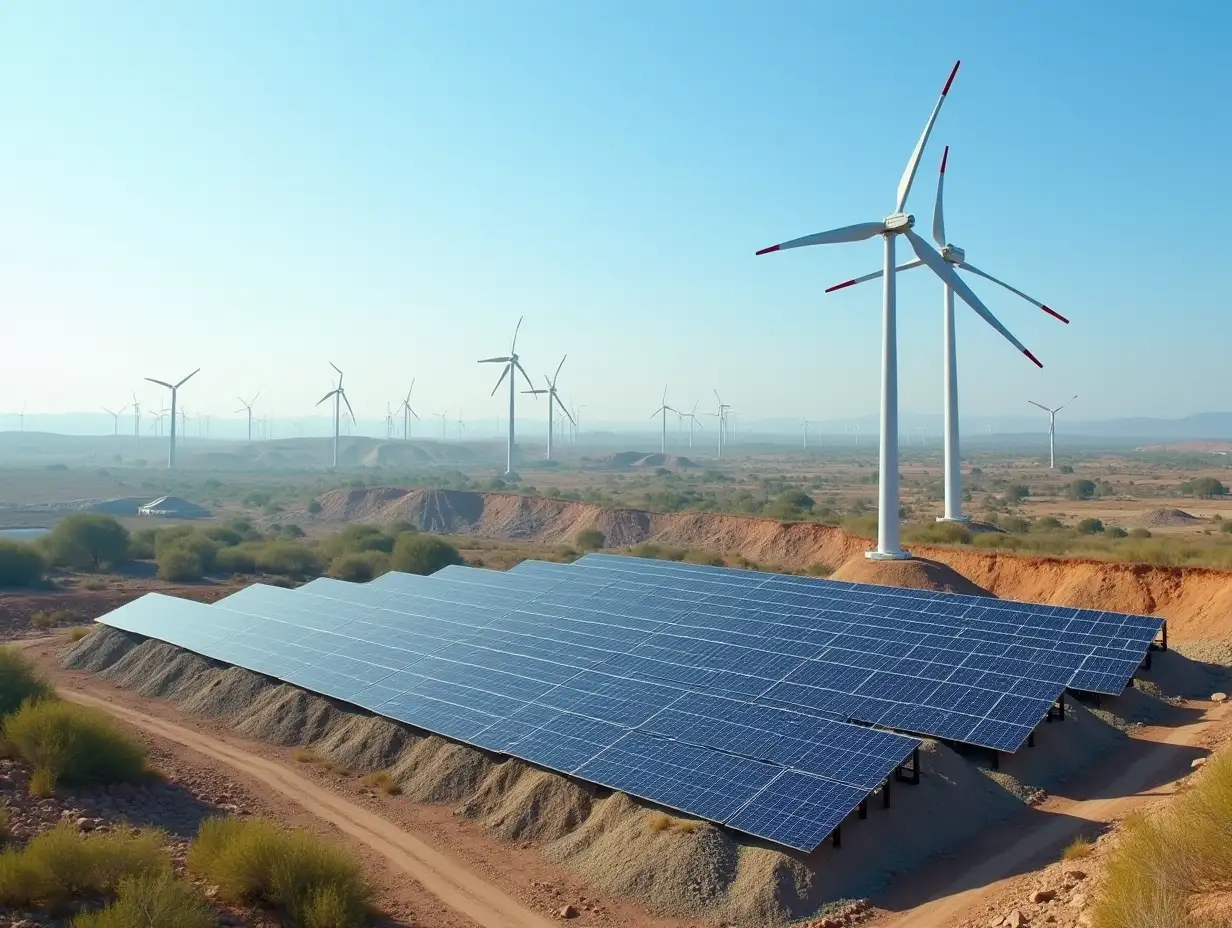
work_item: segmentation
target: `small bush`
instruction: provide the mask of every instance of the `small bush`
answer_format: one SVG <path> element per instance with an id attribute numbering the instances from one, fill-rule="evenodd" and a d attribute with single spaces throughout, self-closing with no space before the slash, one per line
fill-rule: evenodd
<path id="1" fill-rule="evenodd" d="M 1079 534 L 1088 535 L 1098 534 L 1104 531 L 1104 526 L 1101 520 L 1094 518 L 1084 518 L 1077 523 L 1076 529 Z"/>
<path id="2" fill-rule="evenodd" d="M 456 548 L 441 539 L 429 535 L 415 534 L 403 534 L 397 538 L 390 560 L 390 568 L 397 571 L 425 575 L 429 575 L 446 566 L 464 563 Z"/>
<path id="3" fill-rule="evenodd" d="M 1088 857 L 1094 852 L 1095 846 L 1093 842 L 1080 836 L 1073 839 L 1064 849 L 1062 855 L 1063 860 L 1071 861 L 1084 859 Z"/>
<path id="4" fill-rule="evenodd" d="M 292 752 L 292 758 L 296 761 L 302 763 L 320 763 L 323 759 L 316 752 L 306 748 L 299 748 Z"/>
<path id="5" fill-rule="evenodd" d="M 7 804 L 0 804 L 0 845 L 6 844 L 11 836 L 11 818 L 9 809 Z"/>
<path id="6" fill-rule="evenodd" d="M 62 610 L 37 611 L 30 616 L 29 622 L 32 628 L 45 629 L 51 628 L 74 621 L 78 618 L 77 614 L 69 610 Z"/>
<path id="7" fill-rule="evenodd" d="M 27 907 L 35 904 L 62 905 L 85 893 L 106 894 L 114 892 L 122 881 L 129 877 L 166 873 L 170 867 L 170 859 L 162 833 L 152 831 L 81 834 L 70 824 L 65 822 L 34 837 L 23 849 L 0 852 L 0 904 Z"/>
<path id="8" fill-rule="evenodd" d="M 332 561 L 328 573 L 330 577 L 355 582 L 365 582 L 389 571 L 389 557 L 380 551 L 366 551 L 339 555 Z"/>
<path id="9" fill-rule="evenodd" d="M 596 529 L 587 529 L 578 533 L 576 539 L 576 543 L 579 548 L 584 551 L 593 551 L 601 549 L 605 545 L 606 541 L 604 533 Z"/>
<path id="10" fill-rule="evenodd" d="M 198 554 L 185 546 L 176 544 L 162 548 L 156 557 L 157 575 L 160 579 L 176 582 L 190 582 L 200 580 L 204 575 L 204 567 Z"/>
<path id="11" fill-rule="evenodd" d="M 1104 533 L 1105 537 L 1118 539 L 1128 537 L 1129 533 L 1123 528 L 1116 526 L 1109 526 L 1105 528 Z"/>
<path id="12" fill-rule="evenodd" d="M 28 587 L 38 585 L 44 578 L 46 566 L 42 555 L 36 547 L 30 544 L 8 540 L 0 540 L 0 587 Z"/>
<path id="13" fill-rule="evenodd" d="M 71 630 L 69 634 L 69 638 L 71 642 L 76 643 L 89 634 L 92 629 L 79 627 Z"/>
<path id="14" fill-rule="evenodd" d="M 307 504 L 307 512 L 311 515 L 317 515 L 322 511 L 323 507 L 321 503 L 318 500 L 314 499 Z"/>
<path id="15" fill-rule="evenodd" d="M 259 545 L 253 549 L 255 565 L 260 571 L 296 578 L 319 575 L 321 571 L 321 560 L 316 552 L 303 543 L 294 541 L 273 541 Z"/>
<path id="16" fill-rule="evenodd" d="M 256 570 L 256 559 L 252 550 L 245 545 L 241 546 L 225 547 L 218 551 L 215 562 L 216 568 L 220 573 L 241 574 L 250 574 Z"/>
<path id="17" fill-rule="evenodd" d="M 686 563 L 718 567 L 726 566 L 722 558 L 709 552 L 700 550 L 690 550 L 685 552 L 681 560 Z"/>
<path id="18" fill-rule="evenodd" d="M 210 819 L 203 823 L 188 856 L 189 869 L 217 886 L 225 899 L 235 903 L 262 903 L 277 909 L 302 928 L 347 928 L 365 923 L 373 893 L 354 857 L 305 832 L 284 830 L 271 823 L 258 820 Z"/>
<path id="19" fill-rule="evenodd" d="M 364 778 L 365 784 L 378 790 L 387 795 L 399 795 L 401 792 L 401 788 L 389 773 L 385 771 L 370 774 Z"/>
<path id="20" fill-rule="evenodd" d="M 971 532 L 961 523 L 951 522 L 936 522 L 923 526 L 911 526 L 906 528 L 904 535 L 905 540 L 917 543 L 950 544 L 970 544 L 972 540 Z"/>
<path id="21" fill-rule="evenodd" d="M 53 564 L 81 569 L 98 570 L 105 566 L 112 566 L 127 560 L 129 553 L 129 533 L 114 517 L 94 513 L 76 513 L 62 520 L 41 542 Z"/>
<path id="22" fill-rule="evenodd" d="M 126 877 L 119 882 L 115 901 L 100 911 L 80 914 L 71 921 L 70 928 L 214 928 L 218 921 L 208 907 L 202 893 L 189 882 L 175 878 L 171 872 L 163 871 Z"/>
<path id="23" fill-rule="evenodd" d="M 19 758 L 37 769 L 48 771 L 54 782 L 68 785 L 134 782 L 140 780 L 145 772 L 145 749 L 105 713 L 52 699 L 28 701 L 5 721 L 4 738 Z"/>
<path id="24" fill-rule="evenodd" d="M 0 717 L 7 716 L 16 711 L 28 700 L 41 700 L 50 697 L 54 691 L 50 684 L 27 656 L 16 648 L 6 646 L 0 649 Z"/>
<path id="25" fill-rule="evenodd" d="M 1138 540 L 1151 538 L 1152 534 L 1149 529 L 1143 528 L 1134 528 L 1129 531 L 1128 536 L 1129 538 Z"/>
<path id="26" fill-rule="evenodd" d="M 1071 482 L 1065 487 L 1065 494 L 1068 499 L 1075 500 L 1084 500 L 1094 498 L 1097 489 L 1096 485 L 1093 481 L 1084 479 L 1079 479 Z"/>
<path id="27" fill-rule="evenodd" d="M 28 793 L 38 798 L 49 798 L 55 795 L 57 783 L 55 772 L 47 767 L 37 767 L 32 772 L 28 784 Z"/>

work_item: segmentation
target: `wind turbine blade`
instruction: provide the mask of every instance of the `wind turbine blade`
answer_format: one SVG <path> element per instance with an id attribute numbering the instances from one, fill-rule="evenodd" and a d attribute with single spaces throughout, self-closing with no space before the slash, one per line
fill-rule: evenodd
<path id="1" fill-rule="evenodd" d="M 333 362 L 329 362 L 330 366 L 341 376 L 342 372 Z"/>
<path id="2" fill-rule="evenodd" d="M 507 364 L 503 369 L 501 375 L 493 389 L 490 395 L 494 395 L 497 389 L 499 389 L 505 378 L 509 373 L 510 365 Z"/>
<path id="3" fill-rule="evenodd" d="M 250 404 L 251 405 L 255 405 L 255 401 L 256 402 L 258 398 L 259 400 L 260 392 L 259 390 L 258 392 L 254 397 Z"/>
<path id="4" fill-rule="evenodd" d="M 940 110 L 961 63 L 959 60 L 954 66 L 937 101 L 901 178 L 897 193 L 896 212 L 902 212 L 905 208 L 906 202 L 918 168 L 919 162 Z"/>
<path id="5" fill-rule="evenodd" d="M 408 402 L 414 387 L 416 380 L 417 379 L 413 377 L 410 386 L 408 390 L 407 398 Z"/>
<path id="6" fill-rule="evenodd" d="M 865 240 L 885 232 L 885 223 L 880 221 L 861 223 L 805 236 L 761 249 L 755 255 L 761 255 L 793 248 L 815 245 L 853 242 Z"/>
<path id="7" fill-rule="evenodd" d="M 948 144 L 944 150 L 939 172 L 937 190 L 934 209 L 932 232 L 933 238 L 939 247 L 943 247 L 946 243 L 944 227 L 943 204 L 943 189 L 945 172 L 948 159 Z"/>
<path id="8" fill-rule="evenodd" d="M 200 371 L 200 367 L 188 375 L 175 385 L 177 389 L 193 377 L 197 373 Z"/>
<path id="9" fill-rule="evenodd" d="M 1040 302 L 1012 286 L 963 261 L 959 266 L 965 270 L 982 277 L 1006 289 L 1064 323 L 1068 324 L 1069 320 L 1047 305 Z"/>
<path id="10" fill-rule="evenodd" d="M 516 325 L 511 346 L 511 355 L 515 354 L 516 350 L 516 341 L 524 316 L 520 316 L 517 325 Z"/>
<path id="11" fill-rule="evenodd" d="M 562 359 L 551 380 L 551 385 L 554 387 L 557 378 L 564 363 L 567 358 L 566 354 Z"/>
<path id="12" fill-rule="evenodd" d="M 1044 405 L 1037 402 L 1028 400 L 1028 403 L 1037 407 L 1047 412 L 1051 413 L 1052 411 L 1050 408 Z"/>
<path id="13" fill-rule="evenodd" d="M 939 277 L 954 290 L 956 294 L 990 325 L 1041 369 L 1042 365 L 1035 357 L 985 306 L 940 254 L 935 250 L 921 237 L 909 228 L 904 233 L 918 256 Z"/>
<path id="14" fill-rule="evenodd" d="M 153 378 L 145 377 L 146 380 L 163 386 L 169 389 L 175 389 L 175 387 L 170 383 Z"/>
<path id="15" fill-rule="evenodd" d="M 559 403 L 560 408 L 572 424 L 576 426 L 576 422 L 574 418 L 570 413 L 567 407 L 563 403 Z"/>
<path id="16" fill-rule="evenodd" d="M 408 405 L 407 407 L 410 413 L 418 420 L 422 421 L 418 415 L 415 410 Z"/>
<path id="17" fill-rule="evenodd" d="M 828 287 L 824 292 L 828 293 L 833 292 L 868 281 L 881 278 L 883 275 L 883 271 L 879 270 L 878 271 Z M 919 260 L 915 260 L 896 267 L 896 272 L 901 272 L 922 266 L 923 262 Z"/>
<path id="18" fill-rule="evenodd" d="M 524 369 L 518 361 L 513 361 L 512 364 L 516 366 L 518 371 L 521 372 L 526 382 L 532 391 L 536 389 L 533 383 Z"/>
<path id="19" fill-rule="evenodd" d="M 508 357 L 491 357 L 493 358 L 481 359 L 476 363 L 508 363 L 511 359 Z"/>
<path id="20" fill-rule="evenodd" d="M 650 414 L 649 419 L 652 419 L 659 415 L 662 411 L 662 406 Z"/>
<path id="21" fill-rule="evenodd" d="M 717 389 L 714 389 L 713 391 L 717 401 L 722 407 L 722 401 L 720 397 L 717 392 Z"/>
<path id="22" fill-rule="evenodd" d="M 1058 407 L 1051 412 L 1057 412 L 1063 409 L 1071 403 L 1078 398 L 1075 394 L 1070 400 Z"/>
<path id="23" fill-rule="evenodd" d="M 314 405 L 318 406 L 336 394 L 338 391 L 336 390 L 332 390 L 324 396 Z"/>
<path id="24" fill-rule="evenodd" d="M 355 423 L 356 419 L 348 399 L 344 391 L 339 390 L 340 395 L 347 408 L 353 423 Z"/>

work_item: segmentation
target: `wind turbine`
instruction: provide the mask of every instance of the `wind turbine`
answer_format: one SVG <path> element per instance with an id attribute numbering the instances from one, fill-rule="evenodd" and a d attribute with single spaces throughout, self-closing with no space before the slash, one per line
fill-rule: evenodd
<path id="1" fill-rule="evenodd" d="M 575 421 L 565 404 L 559 400 L 556 384 L 560 371 L 567 358 L 567 354 L 562 359 L 554 374 L 550 379 L 545 375 L 546 389 L 533 389 L 521 392 L 536 395 L 546 394 L 548 398 L 548 435 L 546 455 L 546 460 L 552 460 L 554 422 L 554 405 L 559 403 L 563 412 L 572 424 Z"/>
<path id="2" fill-rule="evenodd" d="M 938 521 L 967 522 L 971 517 L 962 515 L 961 463 L 959 438 L 958 381 L 954 313 L 954 287 L 943 279 L 943 359 L 944 437 L 944 514 Z M 1069 320 L 1051 308 L 1006 283 L 967 263 L 965 250 L 947 242 L 944 227 L 943 193 L 949 150 L 946 146 L 940 164 L 931 235 L 940 248 L 940 256 L 954 269 L 962 269 L 999 285 L 1064 323 L 1068 324 Z M 832 292 L 882 277 L 884 272 L 879 271 L 832 286 L 825 291 Z M 922 266 L 924 261 L 915 260 L 896 267 L 896 273 Z M 1012 340 L 1008 333 L 1001 332 Z"/>
<path id="3" fill-rule="evenodd" d="M 580 443 L 580 416 L 581 410 L 587 408 L 587 404 L 575 405 L 573 411 L 573 440 L 575 445 Z"/>
<path id="4" fill-rule="evenodd" d="M 662 423 L 661 432 L 661 453 L 666 454 L 666 416 L 669 411 L 676 412 L 674 408 L 666 404 L 666 396 L 667 386 L 665 386 L 660 407 L 650 414 L 651 420 L 656 416 L 661 416 Z"/>
<path id="5" fill-rule="evenodd" d="M 805 417 L 801 416 L 801 425 L 803 436 L 803 450 L 807 451 L 808 447 L 808 430 L 809 422 Z"/>
<path id="6" fill-rule="evenodd" d="M 731 408 L 730 404 L 724 404 L 718 394 L 716 389 L 714 392 L 718 406 L 716 413 L 708 413 L 705 415 L 716 417 L 718 426 L 717 430 L 718 434 L 718 452 L 717 457 L 721 460 L 722 456 L 724 433 L 724 427 L 726 420 L 727 411 Z"/>
<path id="7" fill-rule="evenodd" d="M 696 414 L 696 410 L 700 401 L 694 403 L 692 411 L 688 413 L 680 414 L 690 421 L 689 444 L 690 450 L 693 446 L 694 436 L 694 428 L 695 424 L 699 428 L 704 428 L 701 423 Z"/>
<path id="8" fill-rule="evenodd" d="M 432 414 L 440 420 L 441 438 L 442 442 L 447 440 L 447 410 L 440 413 L 434 413 Z"/>
<path id="9" fill-rule="evenodd" d="M 1078 398 L 1075 394 L 1069 401 L 1055 408 L 1050 408 L 1037 402 L 1028 400 L 1030 404 L 1043 410 L 1049 414 L 1049 427 L 1050 469 L 1055 469 L 1055 414 Z"/>
<path id="10" fill-rule="evenodd" d="M 157 414 L 147 411 L 147 414 L 152 416 L 150 430 L 157 436 L 162 436 L 161 424 L 163 420 L 167 415 L 167 409 L 162 409 Z"/>
<path id="11" fill-rule="evenodd" d="M 508 375 L 509 381 L 508 439 L 507 450 L 507 475 L 513 474 L 513 459 L 515 436 L 515 401 L 516 391 L 515 386 L 516 372 L 520 372 L 531 390 L 536 389 L 520 363 L 516 348 L 516 338 L 524 317 L 520 317 L 516 326 L 509 356 L 482 359 L 477 363 L 500 363 L 504 365 L 502 373 L 490 395 L 494 394 Z"/>
<path id="12" fill-rule="evenodd" d="M 387 415 L 384 420 L 384 424 L 386 425 L 387 436 L 387 440 L 392 438 L 394 433 L 394 421 L 392 408 L 390 403 L 387 402 Z"/>
<path id="13" fill-rule="evenodd" d="M 455 424 L 457 438 L 460 442 L 464 440 L 466 426 L 462 416 L 461 408 L 458 409 L 458 417 Z"/>
<path id="14" fill-rule="evenodd" d="M 165 387 L 169 389 L 171 393 L 170 420 L 170 436 L 168 458 L 168 468 L 173 469 L 175 465 L 176 443 L 176 419 L 178 390 L 201 369 L 198 368 L 175 384 L 147 377 L 146 380 Z"/>
<path id="15" fill-rule="evenodd" d="M 246 411 L 247 415 L 248 438 L 248 442 L 252 443 L 253 408 L 257 399 L 259 398 L 259 391 L 254 396 L 252 400 L 247 402 L 241 397 L 237 397 L 242 406 L 242 410 L 237 410 L 236 413 Z"/>
<path id="16" fill-rule="evenodd" d="M 871 559 L 905 559 L 910 557 L 900 544 L 898 461 L 898 411 L 895 246 L 897 235 L 905 236 L 919 260 L 926 265 L 962 299 L 1038 366 L 1043 366 L 988 310 L 944 258 L 913 230 L 915 217 L 905 212 L 908 197 L 927 141 L 959 67 L 957 62 L 947 80 L 908 162 L 898 185 L 894 212 L 881 220 L 861 223 L 799 238 L 761 249 L 757 255 L 804 246 L 862 241 L 881 235 L 884 244 L 883 277 L 883 325 L 880 432 L 878 533 L 877 548 L 865 554 Z"/>
<path id="17" fill-rule="evenodd" d="M 404 427 L 404 440 L 409 440 L 409 417 L 413 415 L 418 421 L 420 418 L 409 403 L 415 380 L 415 378 L 413 378 L 408 392 L 399 409 L 403 413 Z"/>
<path id="18" fill-rule="evenodd" d="M 118 411 L 114 412 L 104 406 L 104 411 L 113 416 L 113 435 L 118 435 L 118 428 L 119 418 L 129 407 L 127 404 Z"/>
<path id="19" fill-rule="evenodd" d="M 24 418 L 27 406 L 27 402 L 23 402 L 22 408 L 19 414 L 19 428 L 20 432 L 24 433 Z"/>
<path id="20" fill-rule="evenodd" d="M 134 411 L 134 437 L 140 437 L 140 428 L 141 406 L 136 396 L 135 391 L 132 391 L 133 400 L 132 407 Z"/>
<path id="21" fill-rule="evenodd" d="M 339 438 L 341 415 L 341 406 L 344 402 L 353 422 L 354 414 L 343 387 L 343 372 L 329 361 L 331 367 L 339 374 L 337 386 L 321 398 L 315 406 L 319 405 L 332 397 L 334 401 L 333 430 L 333 467 L 337 469 L 338 463 Z"/>

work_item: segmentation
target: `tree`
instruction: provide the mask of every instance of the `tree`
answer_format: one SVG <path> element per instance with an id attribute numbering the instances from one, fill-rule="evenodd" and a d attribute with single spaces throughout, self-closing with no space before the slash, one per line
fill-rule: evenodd
<path id="1" fill-rule="evenodd" d="M 403 534 L 397 538 L 390 560 L 390 566 L 392 570 L 423 575 L 431 574 L 445 566 L 464 563 L 456 548 L 439 538 L 433 536 L 418 534 Z"/>
<path id="2" fill-rule="evenodd" d="M 1084 518 L 1077 523 L 1076 530 L 1081 534 L 1091 535 L 1100 533 L 1104 531 L 1104 526 L 1101 520 L 1094 518 Z"/>
<path id="3" fill-rule="evenodd" d="M 606 541 L 605 536 L 601 531 L 592 528 L 581 531 L 577 536 L 576 541 L 578 547 L 583 550 L 588 551 L 598 550 L 604 546 Z"/>
<path id="4" fill-rule="evenodd" d="M 1197 478 L 1190 482 L 1182 484 L 1182 491 L 1187 492 L 1196 497 L 1203 498 L 1211 498 L 1225 496 L 1228 492 L 1228 488 L 1218 479 L 1209 476 Z"/>
<path id="5" fill-rule="evenodd" d="M 81 569 L 99 570 L 103 565 L 114 565 L 128 559 L 129 533 L 116 519 L 105 515 L 89 513 L 77 513 L 61 521 L 45 539 L 46 549 L 53 564 Z"/>
<path id="6" fill-rule="evenodd" d="M 802 510 L 812 510 L 815 505 L 814 499 L 802 490 L 797 488 L 793 488 L 780 493 L 776 498 L 775 503 L 781 505 Z"/>
<path id="7" fill-rule="evenodd" d="M 307 512 L 311 515 L 317 515 L 322 511 L 323 507 L 319 500 L 313 499 L 307 505 Z"/>
<path id="8" fill-rule="evenodd" d="M 159 551 L 156 559 L 158 578 L 171 581 L 191 581 L 200 580 L 203 575 L 203 567 L 198 553 L 184 544 L 167 545 Z"/>
<path id="9" fill-rule="evenodd" d="M 1071 482 L 1066 486 L 1065 494 L 1068 499 L 1075 500 L 1084 500 L 1094 498 L 1096 491 L 1096 485 L 1093 481 L 1084 479 L 1079 479 Z"/>
<path id="10" fill-rule="evenodd" d="M 42 580 L 45 569 L 45 564 L 39 551 L 31 544 L 7 540 L 0 540 L 0 587 L 23 587 L 36 585 Z"/>

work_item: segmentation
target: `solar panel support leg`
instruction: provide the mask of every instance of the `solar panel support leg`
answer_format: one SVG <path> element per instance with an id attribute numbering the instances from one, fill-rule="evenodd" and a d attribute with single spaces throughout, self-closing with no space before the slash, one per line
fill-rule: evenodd
<path id="1" fill-rule="evenodd" d="M 1166 652 L 1168 649 L 1168 627 L 1167 622 L 1165 619 L 1162 625 L 1162 639 L 1161 650 Z"/>
<path id="2" fill-rule="evenodd" d="M 868 803 L 867 797 L 861 801 L 858 807 L 858 819 L 866 819 L 868 815 Z"/>
<path id="3" fill-rule="evenodd" d="M 999 770 L 999 752 L 995 749 L 990 749 L 990 768 L 993 770 Z"/>
<path id="4" fill-rule="evenodd" d="M 841 826 L 835 828 L 832 834 L 832 844 L 835 849 L 841 849 Z"/>
<path id="5" fill-rule="evenodd" d="M 888 778 L 883 785 L 883 806 L 885 809 L 889 809 L 891 805 L 891 797 L 890 792 L 891 786 L 891 782 Z"/>

